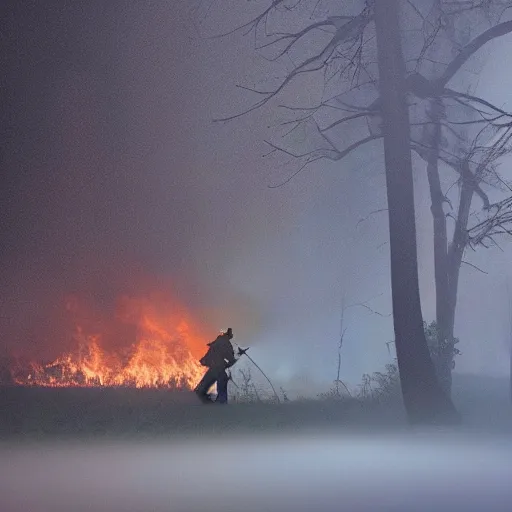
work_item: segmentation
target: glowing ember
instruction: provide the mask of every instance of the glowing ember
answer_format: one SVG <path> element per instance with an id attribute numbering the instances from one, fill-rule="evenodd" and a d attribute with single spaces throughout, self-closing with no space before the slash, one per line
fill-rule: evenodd
<path id="1" fill-rule="evenodd" d="M 197 361 L 198 352 L 204 350 L 207 341 L 197 328 L 192 326 L 190 318 L 183 309 L 159 297 L 140 300 L 125 297 L 120 301 L 117 321 L 134 326 L 136 334 L 130 345 L 123 345 L 124 349 L 108 350 L 102 345 L 102 334 L 85 334 L 79 326 L 76 331 L 77 350 L 59 357 L 48 365 L 18 360 L 9 366 L 12 382 L 19 385 L 62 387 L 120 386 L 135 387 L 193 388 L 201 378 L 203 369 Z"/>

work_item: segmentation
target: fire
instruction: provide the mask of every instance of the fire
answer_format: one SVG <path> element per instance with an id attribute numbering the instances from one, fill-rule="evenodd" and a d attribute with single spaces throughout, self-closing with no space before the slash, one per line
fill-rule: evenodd
<path id="1" fill-rule="evenodd" d="M 204 351 L 207 338 L 185 309 L 164 294 L 151 294 L 143 298 L 121 297 L 118 302 L 115 323 L 133 328 L 133 339 L 117 341 L 115 348 L 107 348 L 105 333 L 88 333 L 78 324 L 74 335 L 76 349 L 59 357 L 47 364 L 18 360 L 10 366 L 11 381 L 18 385 L 61 387 L 121 386 L 126 387 L 193 388 L 201 378 L 203 369 L 196 359 Z M 67 303 L 67 310 L 75 315 L 80 309 L 78 302 L 74 300 Z"/>

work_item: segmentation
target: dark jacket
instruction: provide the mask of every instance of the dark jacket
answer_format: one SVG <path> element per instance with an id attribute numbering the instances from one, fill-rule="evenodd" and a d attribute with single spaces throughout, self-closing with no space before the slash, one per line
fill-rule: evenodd
<path id="1" fill-rule="evenodd" d="M 210 368 L 216 368 L 223 369 L 232 366 L 235 362 L 234 350 L 232 345 L 228 336 L 224 334 L 225 335 L 220 335 L 212 342 L 208 344 L 209 348 L 207 353 L 200 361 L 201 364 Z"/>

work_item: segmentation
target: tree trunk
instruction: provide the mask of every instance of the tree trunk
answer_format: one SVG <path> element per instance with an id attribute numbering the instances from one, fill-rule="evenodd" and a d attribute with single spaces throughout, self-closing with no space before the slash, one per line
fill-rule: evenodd
<path id="1" fill-rule="evenodd" d="M 427 162 L 427 172 L 430 190 L 431 202 L 431 211 L 433 218 L 433 234 L 436 304 L 437 344 L 437 352 L 433 360 L 436 369 L 439 382 L 444 392 L 449 396 L 451 395 L 451 374 L 453 357 L 446 358 L 444 349 L 446 341 L 453 338 L 453 324 L 450 338 L 450 324 L 451 312 L 449 304 L 449 273 L 446 216 L 443 209 L 444 195 L 441 188 L 438 165 L 439 157 L 439 149 L 441 134 L 441 119 L 443 107 L 440 98 L 435 98 L 430 101 L 430 124 L 427 130 L 427 144 L 429 148 Z"/>
<path id="2" fill-rule="evenodd" d="M 409 115 L 406 101 L 405 72 L 400 36 L 397 0 L 375 0 L 375 18 L 378 54 L 379 81 L 383 126 L 390 239 L 391 277 L 395 340 L 404 404 L 411 423 L 426 423 L 455 420 L 457 416 L 455 409 L 451 401 L 438 384 L 424 333 L 418 282 L 415 214 L 410 145 Z"/>
<path id="3" fill-rule="evenodd" d="M 510 398 L 512 402 L 512 289 L 508 281 L 507 286 L 508 303 L 509 323 L 509 348 L 510 352 L 509 357 L 509 384 Z"/>
<path id="4" fill-rule="evenodd" d="M 451 370 L 453 358 L 453 347 L 455 318 L 457 301 L 459 278 L 463 255 L 467 245 L 467 229 L 471 205 L 474 193 L 474 188 L 472 182 L 467 178 L 469 171 L 469 164 L 463 161 L 461 171 L 462 181 L 460 197 L 454 232 L 452 242 L 448 250 L 448 277 L 447 318 L 446 341 L 440 353 L 440 364 L 445 368 L 449 368 L 450 384 L 451 386 Z"/>
<path id="5" fill-rule="evenodd" d="M 462 161 L 460 170 L 462 186 L 455 227 L 452 242 L 448 248 L 446 218 L 443 208 L 444 198 L 440 183 L 438 164 L 439 148 L 441 133 L 442 104 L 439 99 L 435 98 L 430 101 L 430 119 L 432 123 L 428 129 L 426 144 L 429 148 L 427 160 L 427 173 L 429 182 L 431 199 L 431 209 L 433 220 L 434 258 L 436 294 L 437 353 L 434 362 L 441 387 L 450 397 L 452 384 L 452 373 L 454 357 L 454 330 L 459 278 L 462 259 L 467 243 L 467 231 L 470 209 L 474 193 L 473 180 L 470 179 L 470 171 L 468 162 Z"/>

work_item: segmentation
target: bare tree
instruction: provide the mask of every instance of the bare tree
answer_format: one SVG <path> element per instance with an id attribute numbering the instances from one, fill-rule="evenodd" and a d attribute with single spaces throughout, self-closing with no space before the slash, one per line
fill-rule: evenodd
<path id="1" fill-rule="evenodd" d="M 458 92 L 448 86 L 457 76 L 463 65 L 486 43 L 509 32 L 512 28 L 512 22 L 499 22 L 510 2 L 495 1 L 479 2 L 447 2 L 439 0 L 426 0 L 422 2 L 409 2 L 411 16 L 420 20 L 422 41 L 420 45 L 411 45 L 410 72 L 407 79 L 410 95 L 412 148 L 426 163 L 430 190 L 433 224 L 436 301 L 437 347 L 435 360 L 441 383 L 448 394 L 451 390 L 451 372 L 456 351 L 454 331 L 459 275 L 466 248 L 496 242 L 492 235 L 510 233 L 511 220 L 510 213 L 511 204 L 508 198 L 491 206 L 483 186 L 494 186 L 511 193 L 510 187 L 498 173 L 497 169 L 501 158 L 510 152 L 510 114 L 482 98 L 469 93 Z M 458 208 L 453 212 L 453 206 L 442 186 L 440 168 L 455 171 L 460 192 Z M 475 196 L 480 199 L 486 219 L 470 226 L 471 208 Z M 467 37 L 467 27 L 491 25 L 473 40 Z M 446 219 L 454 219 L 451 239 Z M 444 204 L 449 204 L 452 212 L 445 213 Z M 373 122 L 373 135 L 380 132 Z"/>
<path id="2" fill-rule="evenodd" d="M 435 0 L 422 3 L 430 8 L 413 11 L 422 22 L 424 41 L 422 48 L 414 62 L 414 70 L 409 77 L 415 98 L 416 127 L 412 126 L 414 151 L 426 162 L 430 190 L 433 225 L 436 294 L 436 319 L 438 340 L 436 364 L 441 383 L 446 392 L 451 392 L 451 372 L 454 362 L 454 329 L 459 277 L 464 253 L 470 242 L 469 232 L 476 228 L 469 226 L 471 206 L 476 195 L 481 200 L 484 211 L 490 212 L 489 200 L 482 185 L 504 185 L 504 181 L 497 172 L 498 161 L 510 151 L 510 115 L 487 101 L 468 93 L 459 93 L 446 86 L 456 78 L 464 63 L 488 42 L 509 32 L 512 27 L 510 22 L 501 23 L 500 19 L 510 2 L 493 1 L 481 2 L 447 2 Z M 446 203 L 453 208 L 446 192 L 441 189 L 440 168 L 455 170 L 459 187 L 459 203 L 455 213 L 445 211 L 443 207 Z M 497 224 L 506 229 L 507 219 L 502 215 L 494 215 L 494 223 L 490 217 L 478 224 L 483 231 Z M 490 26 L 474 39 L 467 38 L 467 27 L 480 27 L 485 25 Z M 447 219 L 454 219 L 454 225 L 450 241 Z M 503 213 L 508 203 L 500 203 L 495 213 Z M 475 237 L 471 247 L 479 243 Z"/>
<path id="3" fill-rule="evenodd" d="M 407 103 L 406 72 L 402 52 L 398 5 L 398 1 L 375 0 L 375 25 L 378 51 L 380 106 L 384 144 L 390 239 L 392 293 L 395 340 L 402 392 L 409 418 L 414 422 L 422 422 L 455 416 L 455 410 L 448 396 L 442 392 L 436 379 L 425 336 L 420 301 L 417 264 L 415 213 L 412 171 L 409 110 Z"/>
<path id="4" fill-rule="evenodd" d="M 412 71 L 402 61 L 399 35 L 407 32 L 400 29 L 396 2 L 368 1 L 353 0 L 340 7 L 339 2 L 322 2 L 331 5 L 320 8 L 320 2 L 272 0 L 257 16 L 236 29 L 254 33 L 257 48 L 264 51 L 274 48 L 276 52 L 269 60 L 287 59 L 285 76 L 267 90 L 244 87 L 260 97 L 249 109 L 218 120 L 231 120 L 266 105 L 302 77 L 319 75 L 323 85 L 318 102 L 309 106 L 281 105 L 291 117 L 283 122 L 279 142 L 267 141 L 273 151 L 301 160 L 299 168 L 291 177 L 320 159 L 340 161 L 358 149 L 384 138 L 392 268 L 393 307 L 398 358 L 406 406 L 411 419 L 421 421 L 454 409 L 438 389 L 429 358 L 423 327 L 417 282 L 416 242 L 411 170 L 411 148 L 431 163 L 430 174 L 434 180 L 439 160 L 453 167 L 473 194 L 479 190 L 471 168 L 472 156 L 443 148 L 443 136 L 425 132 L 425 137 L 415 137 L 413 127 L 443 126 L 443 102 L 451 101 L 480 113 L 485 106 L 504 116 L 508 115 L 482 99 L 447 87 L 471 56 L 489 41 L 512 31 L 512 22 L 498 23 L 474 39 L 470 39 L 445 66 L 441 75 L 428 78 L 422 74 L 421 64 L 432 59 L 428 51 L 447 28 L 446 20 L 478 7 L 477 2 L 455 1 L 432 2 L 432 0 L 400 2 L 402 16 L 417 15 L 426 27 L 431 21 L 421 12 L 434 3 L 442 5 L 438 24 L 419 49 Z M 409 112 L 415 102 L 425 101 L 430 104 L 429 118 L 421 117 L 416 124 L 409 119 Z M 293 137 L 299 128 L 308 134 L 307 142 L 300 140 L 301 149 L 293 148 Z M 286 29 L 286 16 L 304 14 L 302 24 L 294 16 L 291 30 Z M 441 211 L 445 196 L 431 180 L 431 190 L 441 202 Z M 457 232 L 467 240 L 467 232 L 462 222 Z M 440 285 L 445 302 L 450 294 Z M 495 116 L 485 122 L 497 122 L 502 118 Z M 391 24 L 381 25 L 380 36 L 378 25 L 384 19 Z M 391 26 L 397 31 L 394 39 Z M 442 222 L 437 233 L 442 233 Z M 495 128 L 508 129 L 494 124 Z"/>
<path id="5" fill-rule="evenodd" d="M 433 219 L 434 254 L 436 293 L 436 317 L 438 340 L 438 351 L 437 368 L 443 386 L 448 393 L 451 389 L 451 371 L 453 364 L 455 318 L 459 278 L 465 252 L 468 247 L 474 248 L 480 245 L 486 246 L 487 241 L 494 243 L 497 234 L 510 232 L 509 226 L 511 221 L 510 197 L 492 206 L 482 185 L 503 181 L 497 173 L 495 164 L 504 154 L 510 151 L 509 146 L 479 146 L 478 136 L 472 141 L 472 146 L 462 151 L 456 156 L 448 158 L 439 153 L 439 144 L 440 125 L 437 121 L 432 131 L 435 135 L 427 152 L 417 151 L 426 157 L 431 199 L 431 208 Z M 458 173 L 457 183 L 459 187 L 458 207 L 454 213 L 444 211 L 443 205 L 449 202 L 446 194 L 442 191 L 439 173 L 439 162 L 447 164 Z M 476 195 L 481 201 L 485 220 L 479 220 L 479 214 L 471 214 L 471 208 Z M 451 240 L 447 223 L 451 218 L 454 222 Z M 477 222 L 471 225 L 471 217 L 477 218 Z M 490 122 L 487 127 L 493 127 Z"/>

